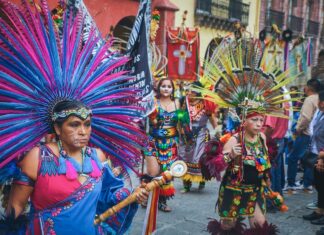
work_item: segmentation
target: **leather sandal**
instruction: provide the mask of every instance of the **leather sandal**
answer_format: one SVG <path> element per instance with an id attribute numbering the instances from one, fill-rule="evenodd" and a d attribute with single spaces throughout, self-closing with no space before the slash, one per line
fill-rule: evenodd
<path id="1" fill-rule="evenodd" d="M 165 203 L 159 202 L 158 205 L 158 209 L 161 211 L 166 212 L 170 212 L 173 210 Z"/>

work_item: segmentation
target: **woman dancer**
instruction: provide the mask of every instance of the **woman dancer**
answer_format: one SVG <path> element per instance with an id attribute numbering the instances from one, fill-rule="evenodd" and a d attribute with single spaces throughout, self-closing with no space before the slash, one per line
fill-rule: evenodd
<path id="1" fill-rule="evenodd" d="M 7 234 L 16 229 L 29 198 L 31 203 L 27 224 L 21 234 L 70 234 L 88 235 L 113 233 L 122 234 L 128 230 L 137 208 L 137 204 L 132 204 L 98 226 L 94 225 L 95 215 L 101 213 L 129 195 L 131 191 L 123 187 L 123 182 L 114 177 L 110 169 L 103 164 L 105 157 L 103 151 L 116 158 L 125 166 L 132 168 L 139 159 L 140 154 L 139 141 L 144 135 L 139 128 L 130 123 L 138 117 L 139 109 L 119 102 L 134 96 L 135 91 L 124 87 L 129 79 L 124 72 L 111 72 L 117 67 L 124 65 L 128 59 L 108 54 L 110 43 L 105 44 L 103 39 L 91 30 L 86 41 L 82 39 L 84 12 L 75 10 L 73 14 L 65 14 L 61 33 L 55 26 L 46 1 L 42 1 L 39 9 L 33 4 L 33 9 L 23 0 L 21 8 L 7 1 L 0 1 L 1 8 L 0 69 L 0 136 L 0 167 L 9 179 L 14 176 L 13 184 L 8 203 L 6 220 L 0 227 L 0 234 Z M 57 141 L 38 147 L 34 147 L 54 128 Z M 147 193 L 144 189 L 138 197 L 138 203 L 146 200 Z M 19 157 L 18 170 L 12 170 L 12 166 Z M 19 156 L 27 151 L 25 158 Z"/>
<path id="2" fill-rule="evenodd" d="M 210 138 L 209 129 L 208 131 L 207 125 L 208 119 L 214 129 L 217 125 L 216 111 L 216 107 L 214 103 L 201 99 L 201 94 L 189 90 L 187 95 L 188 99 L 184 100 L 183 109 L 187 109 L 189 113 L 191 122 L 191 139 L 187 140 L 181 139 L 179 149 L 179 157 L 186 162 L 188 169 L 187 174 L 183 176 L 183 183 L 184 189 L 181 191 L 184 193 L 189 192 L 192 184 L 192 182 L 199 183 L 198 189 L 201 190 L 205 187 L 205 181 L 202 176 L 199 162 L 202 155 L 205 151 L 206 143 Z M 202 87 L 201 82 L 194 82 L 191 86 Z"/>
<path id="3" fill-rule="evenodd" d="M 103 152 L 99 149 L 87 147 L 91 133 L 91 119 L 92 113 L 90 109 L 80 102 L 66 100 L 55 105 L 52 117 L 54 127 L 58 142 L 33 148 L 19 163 L 21 174 L 15 178 L 7 210 L 7 214 L 13 219 L 18 217 L 25 209 L 29 197 L 31 198 L 32 212 L 32 219 L 27 229 L 28 234 L 41 234 L 46 233 L 66 234 L 72 232 L 80 234 L 103 234 L 105 230 L 123 233 L 127 230 L 136 211 L 137 205 L 133 204 L 123 210 L 115 216 L 107 220 L 105 225 L 96 227 L 92 224 L 96 214 L 100 214 L 122 199 L 128 196 L 130 192 L 127 188 L 123 188 L 123 182 L 115 177 L 109 167 L 104 164 L 106 158 Z M 146 191 L 137 198 L 139 203 L 146 201 Z M 123 225 L 119 227 L 115 221 L 123 221 Z"/>
<path id="4" fill-rule="evenodd" d="M 145 153 L 147 164 L 147 173 L 151 176 L 156 176 L 169 169 L 171 165 L 178 157 L 178 143 L 179 135 L 178 126 L 179 122 L 184 120 L 185 113 L 179 109 L 180 105 L 178 100 L 174 96 L 175 87 L 171 79 L 163 78 L 158 82 L 156 99 L 155 103 L 156 107 L 155 111 L 149 116 L 150 123 L 149 136 L 149 145 Z M 170 212 L 171 208 L 167 204 L 167 200 L 175 195 L 175 190 L 171 181 L 170 183 L 162 186 L 160 190 L 158 208 L 165 212 Z"/>

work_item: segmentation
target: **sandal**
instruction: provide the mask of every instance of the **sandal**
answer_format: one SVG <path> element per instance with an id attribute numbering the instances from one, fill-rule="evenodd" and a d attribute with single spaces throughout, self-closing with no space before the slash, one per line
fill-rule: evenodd
<path id="1" fill-rule="evenodd" d="M 160 211 L 167 212 L 171 212 L 172 210 L 166 203 L 160 202 L 158 204 L 158 208 Z"/>

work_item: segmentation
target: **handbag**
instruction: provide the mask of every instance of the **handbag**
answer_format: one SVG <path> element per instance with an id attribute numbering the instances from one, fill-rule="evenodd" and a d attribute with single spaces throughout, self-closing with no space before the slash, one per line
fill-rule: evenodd
<path id="1" fill-rule="evenodd" d="M 304 155 L 302 159 L 302 162 L 305 167 L 312 168 L 314 167 L 316 163 L 318 158 L 317 154 L 312 153 L 311 151 L 307 150 Z"/>

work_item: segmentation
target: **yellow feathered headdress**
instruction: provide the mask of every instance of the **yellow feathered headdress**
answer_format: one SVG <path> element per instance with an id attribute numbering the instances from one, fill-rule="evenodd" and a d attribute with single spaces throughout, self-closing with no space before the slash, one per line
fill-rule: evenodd
<path id="1" fill-rule="evenodd" d="M 296 67 L 282 72 L 276 65 L 274 56 L 270 61 L 266 60 L 267 56 L 267 52 L 263 50 L 260 40 L 243 38 L 237 41 L 225 38 L 215 51 L 210 60 L 206 63 L 203 77 L 201 79 L 214 85 L 213 91 L 206 89 L 193 86 L 192 90 L 202 93 L 206 99 L 211 101 L 224 108 L 243 108 L 248 112 L 255 112 L 280 117 L 285 117 L 282 104 L 295 99 L 285 99 L 290 92 L 284 92 L 283 86 L 287 85 L 299 75 L 291 76 L 292 72 Z"/>

